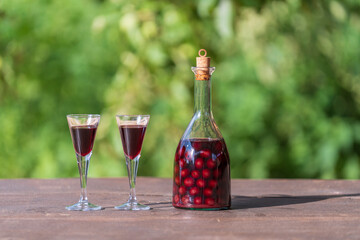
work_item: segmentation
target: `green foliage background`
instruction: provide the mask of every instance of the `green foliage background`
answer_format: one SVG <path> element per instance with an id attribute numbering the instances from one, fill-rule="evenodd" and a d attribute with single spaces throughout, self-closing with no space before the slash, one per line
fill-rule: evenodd
<path id="1" fill-rule="evenodd" d="M 310 1 L 290 0 L 284 1 L 214 0 L 180 1 L 120 0 L 97 1 L 93 0 L 0 0 L 0 178 L 28 177 L 47 178 L 78 176 L 75 157 L 65 116 L 70 113 L 100 113 L 102 117 L 96 138 L 90 171 L 90 177 L 125 176 L 126 172 L 120 139 L 114 114 L 152 114 L 145 138 L 139 175 L 172 177 L 173 158 L 177 144 L 191 118 L 193 109 L 193 74 L 189 68 L 194 65 L 198 49 L 206 48 L 216 70 L 213 76 L 213 110 L 215 118 L 227 143 L 231 159 L 232 177 L 255 178 L 358 178 L 360 174 L 360 2 L 356 0 L 336 1 Z"/>

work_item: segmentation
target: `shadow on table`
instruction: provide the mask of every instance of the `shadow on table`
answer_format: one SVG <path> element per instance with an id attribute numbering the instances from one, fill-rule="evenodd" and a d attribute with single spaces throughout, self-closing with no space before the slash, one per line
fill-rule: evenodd
<path id="1" fill-rule="evenodd" d="M 147 203 L 139 202 L 148 206 L 150 206 L 151 209 L 155 209 L 166 208 L 172 207 L 172 202 L 168 201 L 164 202 L 159 202 Z M 110 209 L 114 210 L 114 206 L 104 206 L 102 207 L 103 211 L 105 209 Z M 115 210 L 118 211 L 120 210 Z"/>
<path id="2" fill-rule="evenodd" d="M 247 196 L 243 196 L 233 195 L 232 200 L 231 209 L 234 210 L 238 209 L 259 208 L 290 205 L 307 203 L 320 201 L 334 198 L 349 197 L 355 197 L 360 196 L 360 192 L 355 194 L 349 194 L 327 195 L 314 195 L 302 196 L 280 195 L 276 195 L 254 196 L 251 197 Z M 143 203 L 149 206 L 153 209 L 157 209 L 166 208 L 172 207 L 172 201 L 162 201 L 164 202 Z M 109 207 L 103 207 L 106 208 L 113 208 L 113 206 Z"/>
<path id="3" fill-rule="evenodd" d="M 157 202 L 151 203 L 147 203 L 145 204 L 151 207 L 151 209 L 155 209 L 168 208 L 172 207 L 172 202 L 170 201 L 165 201 L 163 202 Z"/>
<path id="4" fill-rule="evenodd" d="M 317 195 L 301 196 L 279 195 L 262 196 L 258 197 L 256 196 L 252 197 L 244 196 L 232 196 L 232 204 L 231 209 L 237 209 L 258 208 L 278 206 L 282 206 L 305 203 L 314 202 L 320 201 L 328 199 L 344 197 L 353 197 L 360 196 L 360 192 L 356 194 L 350 194 L 328 195 Z"/>

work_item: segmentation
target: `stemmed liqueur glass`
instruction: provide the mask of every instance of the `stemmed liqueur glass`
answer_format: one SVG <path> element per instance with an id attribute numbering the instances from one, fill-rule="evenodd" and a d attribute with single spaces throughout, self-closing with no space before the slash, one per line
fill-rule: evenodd
<path id="1" fill-rule="evenodd" d="M 149 210 L 150 207 L 141 204 L 137 202 L 135 190 L 136 180 L 137 173 L 141 150 L 145 133 L 150 117 L 149 115 L 117 115 L 116 118 L 119 129 L 127 167 L 130 189 L 130 193 L 128 201 L 120 206 L 114 207 L 119 210 Z"/>
<path id="2" fill-rule="evenodd" d="M 94 205 L 88 202 L 87 193 L 87 177 L 89 165 L 96 133 L 97 129 L 100 119 L 100 115 L 92 114 L 71 114 L 67 115 L 67 119 L 71 135 L 74 148 L 75 149 L 78 166 L 80 177 L 81 193 L 79 202 L 73 205 L 65 207 L 68 210 L 81 211 L 100 210 L 101 206 Z"/>

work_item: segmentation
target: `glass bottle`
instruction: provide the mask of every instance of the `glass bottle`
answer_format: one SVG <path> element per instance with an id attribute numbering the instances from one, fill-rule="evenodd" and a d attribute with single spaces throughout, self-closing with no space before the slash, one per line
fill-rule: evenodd
<path id="1" fill-rule="evenodd" d="M 196 59 L 196 67 L 192 67 L 192 70 L 195 74 L 194 103 L 194 114 L 185 132 L 180 140 L 175 154 L 173 182 L 173 195 L 172 202 L 174 207 L 196 210 L 217 210 L 230 208 L 231 203 L 230 186 L 230 161 L 229 156 L 225 142 L 217 126 L 213 117 L 211 105 L 211 76 L 215 69 L 214 67 L 210 67 L 210 58 L 206 56 L 206 50 L 200 49 L 199 55 Z M 205 54 L 201 55 L 202 51 Z"/>

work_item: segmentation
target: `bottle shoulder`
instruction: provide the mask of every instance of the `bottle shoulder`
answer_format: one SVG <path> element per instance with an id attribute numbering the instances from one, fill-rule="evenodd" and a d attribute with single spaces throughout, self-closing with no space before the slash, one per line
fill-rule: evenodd
<path id="1" fill-rule="evenodd" d="M 199 112 L 195 112 L 186 130 L 183 135 L 182 139 L 191 138 L 198 138 L 217 139 L 221 139 L 223 138 L 221 133 L 215 121 L 211 112 L 205 113 Z"/>

